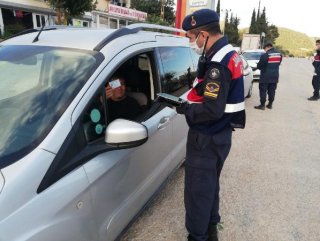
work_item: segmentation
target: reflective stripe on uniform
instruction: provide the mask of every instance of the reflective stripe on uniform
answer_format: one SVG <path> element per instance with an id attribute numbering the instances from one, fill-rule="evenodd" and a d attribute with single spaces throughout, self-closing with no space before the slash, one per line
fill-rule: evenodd
<path id="1" fill-rule="evenodd" d="M 268 63 L 280 63 L 281 61 L 281 54 L 279 53 L 269 53 Z"/>
<path id="2" fill-rule="evenodd" d="M 245 109 L 245 103 L 243 102 L 235 104 L 226 104 L 225 111 L 225 113 L 232 113 L 241 111 Z"/>
<path id="3" fill-rule="evenodd" d="M 229 52 L 234 51 L 236 50 L 234 48 L 230 43 L 222 48 L 215 54 L 211 60 L 211 61 L 216 62 L 221 62 L 222 60 Z M 232 113 L 244 110 L 245 108 L 245 103 L 243 102 L 235 104 L 226 104 L 225 111 L 225 113 Z"/>
<path id="4" fill-rule="evenodd" d="M 215 54 L 211 60 L 211 61 L 216 62 L 221 62 L 222 60 L 229 52 L 234 51 L 234 47 L 230 44 L 227 45 L 222 48 Z"/>

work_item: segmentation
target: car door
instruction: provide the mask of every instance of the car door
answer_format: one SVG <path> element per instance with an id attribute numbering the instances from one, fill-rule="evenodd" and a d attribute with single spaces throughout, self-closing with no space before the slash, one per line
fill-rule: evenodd
<path id="1" fill-rule="evenodd" d="M 162 47 L 157 49 L 157 53 L 161 62 L 161 79 L 162 91 L 169 94 L 179 97 L 185 94 L 189 90 L 196 75 L 196 68 L 194 62 L 192 61 L 192 57 L 197 58 L 191 55 L 190 48 L 186 47 Z M 186 142 L 188 127 L 184 115 L 178 114 L 175 113 L 173 120 L 172 118 L 173 131 L 173 135 L 172 139 L 173 143 L 172 147 L 173 149 L 173 162 L 178 162 L 185 158 L 186 151 Z"/>
<path id="2" fill-rule="evenodd" d="M 87 176 L 90 183 L 93 203 L 92 204 L 98 228 L 100 240 L 114 240 L 129 222 L 145 204 L 152 194 L 156 191 L 172 170 L 171 159 L 172 161 L 172 124 L 171 120 L 176 113 L 172 108 L 165 107 L 158 111 L 152 112 L 154 106 L 150 106 L 149 117 L 142 122 L 148 129 L 148 139 L 146 143 L 141 146 L 133 148 L 108 151 L 100 154 L 94 157 L 84 165 Z M 132 56 L 136 50 L 141 54 L 141 46 L 135 46 L 123 52 L 111 61 L 105 68 L 96 81 L 103 83 L 107 76 L 116 71 L 119 67 L 119 63 L 123 63 L 127 61 L 128 56 Z M 150 72 L 150 81 L 157 82 L 158 78 L 156 72 L 154 63 Z M 154 93 L 158 92 L 159 85 L 156 83 L 152 83 L 150 92 Z M 148 56 L 152 57 L 152 51 L 148 51 Z M 95 145 L 92 141 L 87 145 Z M 95 88 L 94 84 L 91 88 Z"/>

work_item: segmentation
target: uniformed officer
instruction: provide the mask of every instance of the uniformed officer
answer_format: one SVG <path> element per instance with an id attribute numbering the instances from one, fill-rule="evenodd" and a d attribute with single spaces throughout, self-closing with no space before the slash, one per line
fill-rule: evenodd
<path id="1" fill-rule="evenodd" d="M 309 97 L 308 100 L 313 101 L 315 101 L 319 99 L 320 80 L 320 39 L 319 39 L 317 40 L 316 41 L 316 55 L 314 56 L 313 65 L 315 69 L 312 81 L 312 85 L 314 90 L 313 96 Z"/>
<path id="2" fill-rule="evenodd" d="M 266 53 L 262 54 L 256 68 L 261 69 L 261 73 L 259 83 L 260 101 L 260 105 L 254 107 L 260 110 L 264 110 L 267 96 L 268 92 L 268 101 L 267 108 L 272 109 L 273 102 L 275 97 L 275 93 L 277 85 L 279 78 L 279 67 L 281 63 L 282 59 L 281 53 L 274 48 L 273 47 L 272 43 L 268 43 L 263 47 Z"/>
<path id="3" fill-rule="evenodd" d="M 199 60 L 197 77 L 194 81 L 193 86 L 187 97 L 188 101 L 176 109 L 178 113 L 185 115 L 189 128 L 187 143 L 187 149 L 185 165 L 185 192 L 186 228 L 189 233 L 188 240 L 205 241 L 217 241 L 217 225 L 220 221 L 219 208 L 219 178 L 224 162 L 227 157 L 231 147 L 232 128 L 244 128 L 245 122 L 243 77 L 242 72 L 243 68 L 241 59 L 237 53 L 222 34 L 220 28 L 218 15 L 215 11 L 207 9 L 201 9 L 185 17 L 182 27 L 186 31 L 186 35 L 189 39 L 191 47 L 198 53 L 202 55 Z"/>

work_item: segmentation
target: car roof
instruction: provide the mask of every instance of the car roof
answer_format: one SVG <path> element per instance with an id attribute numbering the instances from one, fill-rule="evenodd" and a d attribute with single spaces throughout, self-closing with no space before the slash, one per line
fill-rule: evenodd
<path id="1" fill-rule="evenodd" d="M 144 31 L 138 31 L 140 30 L 129 32 L 132 30 L 124 29 L 130 31 L 113 37 L 120 29 L 104 29 L 82 28 L 76 28 L 72 27 L 72 28 L 51 29 L 47 29 L 41 32 L 40 36 L 38 41 L 34 42 L 34 40 L 40 31 L 23 34 L 19 36 L 3 41 L 0 45 L 18 45 L 45 46 L 58 47 L 73 48 L 87 50 L 93 50 L 99 45 L 104 44 L 104 41 L 113 41 L 118 38 L 126 38 L 128 43 L 132 44 L 140 42 L 152 41 L 156 41 L 157 36 L 176 37 L 173 39 L 183 39 L 186 37 L 181 37 L 176 35 L 156 32 Z M 182 42 L 186 42 L 185 40 Z"/>
<path id="2" fill-rule="evenodd" d="M 263 49 L 255 49 L 253 50 L 244 50 L 243 53 L 248 52 L 265 52 L 265 50 Z"/>

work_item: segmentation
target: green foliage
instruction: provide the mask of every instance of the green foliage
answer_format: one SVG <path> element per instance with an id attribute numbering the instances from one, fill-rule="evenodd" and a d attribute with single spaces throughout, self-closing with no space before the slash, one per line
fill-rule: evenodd
<path id="1" fill-rule="evenodd" d="M 220 0 L 218 0 L 217 4 L 216 11 L 219 17 L 220 17 Z"/>
<path id="2" fill-rule="evenodd" d="M 277 47 L 281 50 L 286 51 L 284 52 L 288 55 L 299 57 L 301 57 L 312 56 L 315 48 L 315 43 L 314 39 L 310 37 L 303 33 L 294 31 L 286 28 L 279 28 L 279 36 L 276 40 L 275 42 Z"/>
<path id="3" fill-rule="evenodd" d="M 256 18 L 256 14 L 255 9 L 254 9 L 252 14 L 250 27 L 249 30 L 249 34 L 252 34 L 257 33 L 258 29 L 257 31 Z"/>
<path id="4" fill-rule="evenodd" d="M 260 13 L 260 9 L 258 9 L 258 12 L 256 16 L 255 13 L 255 8 L 253 11 L 251 22 L 249 30 L 250 35 L 251 34 L 261 34 L 263 31 L 266 35 L 266 36 L 264 40 L 264 43 L 269 42 L 275 43 L 275 39 L 279 36 L 278 29 L 275 25 L 269 25 L 266 14 L 266 9 L 265 6 L 261 14 Z"/>
<path id="5" fill-rule="evenodd" d="M 234 45 L 239 45 L 240 43 L 240 39 L 238 27 L 240 22 L 240 20 L 238 17 L 234 17 L 232 13 L 231 12 L 230 20 L 228 16 L 229 16 L 228 12 L 226 12 L 225 27 L 224 31 L 224 35 L 228 38 L 229 43 L 233 44 Z"/>
<path id="6" fill-rule="evenodd" d="M 131 8 L 132 8 L 145 12 L 149 13 L 148 14 L 147 22 L 152 23 L 163 25 L 173 25 L 175 20 L 174 5 L 174 0 L 152 0 L 154 1 L 146 0 L 132 0 L 131 3 Z M 162 18 L 161 13 L 161 7 L 163 7 L 164 16 Z"/>
<path id="7" fill-rule="evenodd" d="M 3 39 L 7 39 L 18 33 L 23 31 L 24 29 L 25 31 L 25 27 L 21 24 L 10 24 L 5 26 L 5 30 L 3 35 Z"/>
<path id="8" fill-rule="evenodd" d="M 74 17 L 78 16 L 83 15 L 85 11 L 90 11 L 95 9 L 95 3 L 91 0 L 49 0 L 49 4 L 55 8 L 58 9 L 64 9 L 66 16 L 70 17 Z"/>
<path id="9" fill-rule="evenodd" d="M 270 42 L 275 43 L 275 41 L 279 36 L 278 28 L 274 25 L 269 25 L 271 26 L 268 26 L 266 34 L 266 39 L 272 41 Z"/>
<path id="10" fill-rule="evenodd" d="M 257 21 L 256 22 L 258 33 L 260 33 L 264 32 L 266 35 L 268 32 L 268 25 L 266 17 L 266 9 L 264 8 L 262 13 L 261 15 L 257 17 Z"/>

